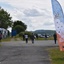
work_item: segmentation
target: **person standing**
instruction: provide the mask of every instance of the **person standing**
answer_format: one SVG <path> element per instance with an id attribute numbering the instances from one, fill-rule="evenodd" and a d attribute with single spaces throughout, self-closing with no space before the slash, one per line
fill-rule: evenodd
<path id="1" fill-rule="evenodd" d="M 36 34 L 36 38 L 38 39 L 38 34 Z"/>
<path id="2" fill-rule="evenodd" d="M 1 30 L 0 32 L 0 41 L 1 43 L 2 35 Z"/>
<path id="3" fill-rule="evenodd" d="M 57 36 L 55 32 L 54 35 L 53 34 L 55 44 L 56 44 Z"/>
<path id="4" fill-rule="evenodd" d="M 23 42 L 25 39 L 25 35 L 23 33 Z"/>
<path id="5" fill-rule="evenodd" d="M 28 35 L 26 33 L 25 36 L 26 43 L 28 43 Z"/>
<path id="6" fill-rule="evenodd" d="M 45 40 L 47 40 L 47 35 L 45 33 Z"/>
<path id="7" fill-rule="evenodd" d="M 34 40 L 35 38 L 33 33 L 31 36 L 31 40 L 34 45 Z"/>

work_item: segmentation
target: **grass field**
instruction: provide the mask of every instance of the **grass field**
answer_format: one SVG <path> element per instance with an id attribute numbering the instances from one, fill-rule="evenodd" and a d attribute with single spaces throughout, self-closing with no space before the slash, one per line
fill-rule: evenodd
<path id="1" fill-rule="evenodd" d="M 49 49 L 51 61 L 51 64 L 64 64 L 64 51 L 60 51 L 58 47 L 54 48 Z"/>
<path id="2" fill-rule="evenodd" d="M 5 38 L 0 41 L 10 41 L 11 39 L 11 37 L 7 38 Z"/>

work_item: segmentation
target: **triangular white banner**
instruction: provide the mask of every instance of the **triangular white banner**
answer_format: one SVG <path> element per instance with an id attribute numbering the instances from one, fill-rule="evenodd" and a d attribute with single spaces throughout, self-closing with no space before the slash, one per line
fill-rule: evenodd
<path id="1" fill-rule="evenodd" d="M 61 51 L 64 51 L 64 16 L 61 5 L 60 4 L 57 0 L 51 0 L 52 4 L 52 8 L 53 12 L 55 25 L 57 34 L 57 37 L 60 48 Z"/>

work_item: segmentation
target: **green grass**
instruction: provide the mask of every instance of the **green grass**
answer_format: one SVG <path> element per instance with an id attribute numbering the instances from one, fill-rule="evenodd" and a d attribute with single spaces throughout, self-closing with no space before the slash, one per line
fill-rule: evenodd
<path id="1" fill-rule="evenodd" d="M 11 41 L 11 37 L 3 39 L 0 41 Z"/>
<path id="2" fill-rule="evenodd" d="M 18 37 L 20 41 L 21 40 L 24 40 L 22 39 L 24 38 L 15 36 L 12 38 L 13 37 L 9 37 L 1 40 L 3 41 L 1 42 L 11 41 L 13 38 L 14 41 L 18 41 Z M 36 38 L 35 40 L 45 40 L 45 38 L 37 38 L 39 39 Z M 53 40 L 53 37 L 49 37 L 49 38 L 46 39 L 48 40 Z M 29 40 L 31 40 L 30 37 Z"/>
<path id="3" fill-rule="evenodd" d="M 47 39 L 43 38 L 39 38 L 35 40 L 53 40 L 53 37 L 48 37 Z"/>
<path id="4" fill-rule="evenodd" d="M 17 40 L 18 37 L 20 40 L 24 40 L 23 39 L 22 35 L 20 38 L 17 34 L 17 36 L 15 36 L 13 37 L 16 42 Z M 45 40 L 45 38 L 40 38 L 40 37 L 37 39 L 37 38 L 34 40 L 41 40 Z M 48 37 L 47 40 L 53 40 L 53 37 Z M 32 40 L 30 38 L 29 36 L 29 40 Z"/>
<path id="5" fill-rule="evenodd" d="M 46 39 L 50 40 L 53 40 L 55 38 L 52 37 L 50 37 Z"/>
<path id="6" fill-rule="evenodd" d="M 51 64 L 64 64 L 64 51 L 60 51 L 59 48 L 53 48 L 49 49 L 51 61 Z"/>

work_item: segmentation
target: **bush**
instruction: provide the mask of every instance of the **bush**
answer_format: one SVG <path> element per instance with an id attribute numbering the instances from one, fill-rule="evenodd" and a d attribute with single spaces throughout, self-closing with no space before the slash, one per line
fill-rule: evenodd
<path id="1" fill-rule="evenodd" d="M 14 29 L 17 31 L 17 35 L 18 34 L 23 31 L 24 31 L 24 28 L 22 26 L 18 25 L 13 28 Z"/>
<path id="2" fill-rule="evenodd" d="M 20 37 L 26 34 L 30 37 L 32 34 L 32 32 L 26 31 L 24 32 L 20 32 L 19 35 Z"/>
<path id="3" fill-rule="evenodd" d="M 24 32 L 20 32 L 19 34 L 19 38 L 20 37 L 24 35 Z"/>

